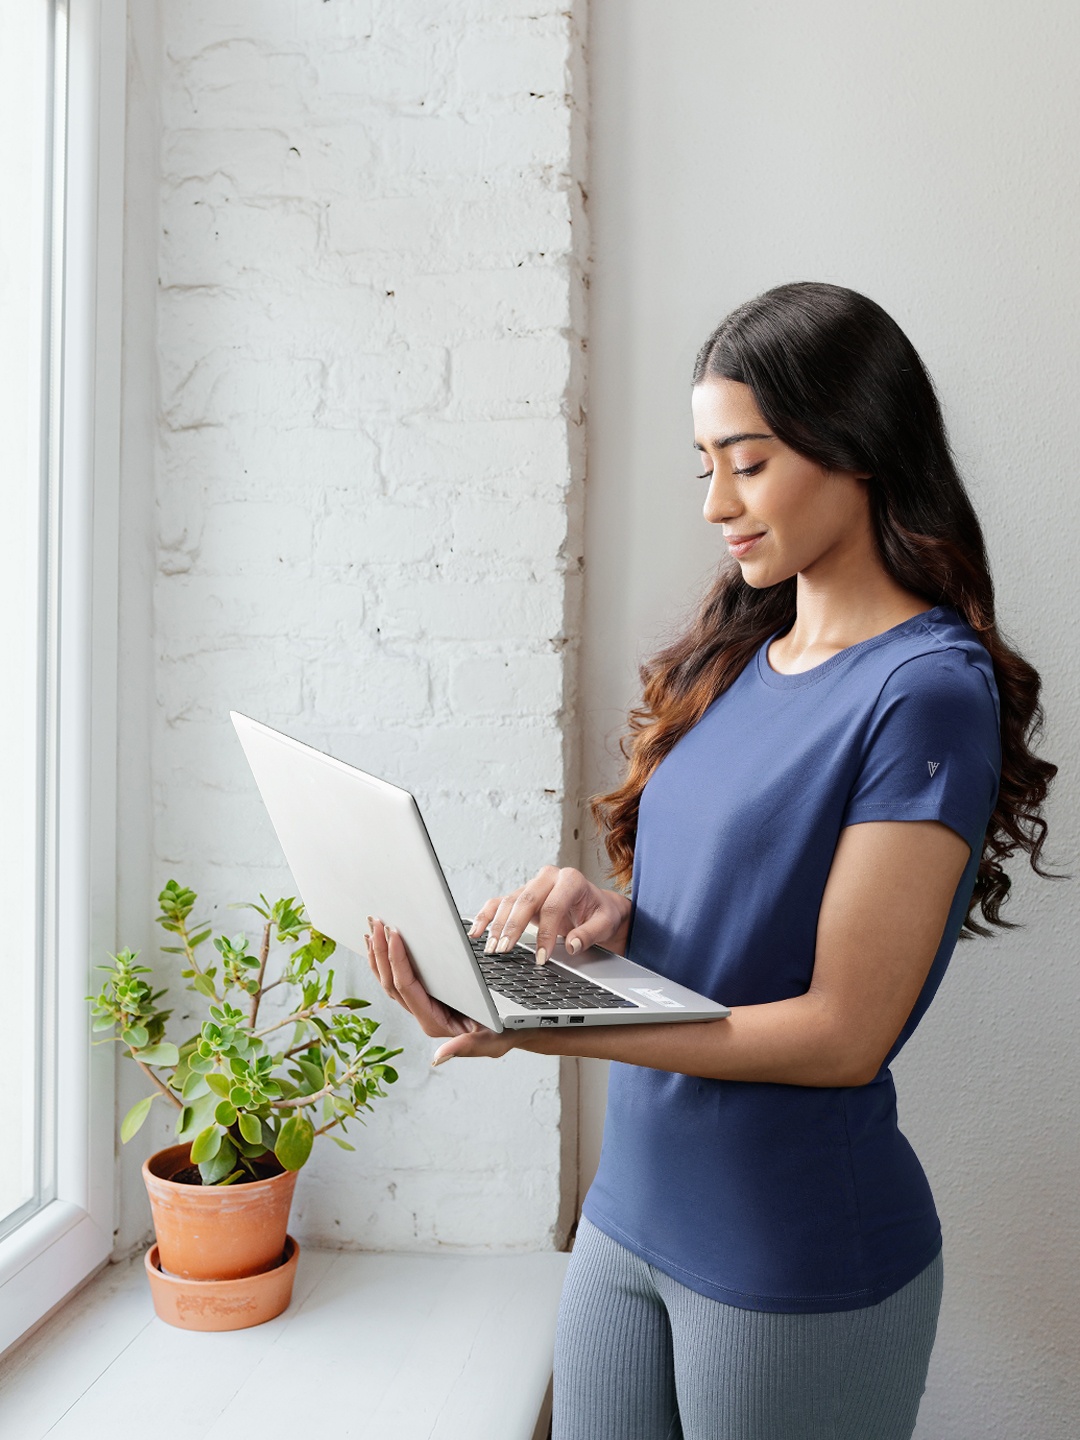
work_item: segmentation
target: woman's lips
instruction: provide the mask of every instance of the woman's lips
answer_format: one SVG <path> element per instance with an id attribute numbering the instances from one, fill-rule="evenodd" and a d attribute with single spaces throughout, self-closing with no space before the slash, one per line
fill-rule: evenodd
<path id="1" fill-rule="evenodd" d="M 742 536 L 726 536 L 730 552 L 736 559 L 740 559 L 747 555 L 753 547 L 762 536 L 764 531 L 757 534 Z"/>

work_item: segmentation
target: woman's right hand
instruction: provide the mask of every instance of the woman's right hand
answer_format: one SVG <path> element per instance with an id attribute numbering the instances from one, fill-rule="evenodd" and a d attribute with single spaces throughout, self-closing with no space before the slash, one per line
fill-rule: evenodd
<path id="1" fill-rule="evenodd" d="M 564 936 L 566 950 L 574 956 L 595 943 L 622 954 L 627 943 L 631 903 L 626 895 L 594 885 L 576 868 L 547 866 L 518 890 L 488 900 L 477 914 L 469 934 L 475 938 L 490 929 L 485 953 L 502 953 L 518 942 L 527 925 L 537 923 L 536 960 L 541 965 L 549 958 L 559 935 Z"/>

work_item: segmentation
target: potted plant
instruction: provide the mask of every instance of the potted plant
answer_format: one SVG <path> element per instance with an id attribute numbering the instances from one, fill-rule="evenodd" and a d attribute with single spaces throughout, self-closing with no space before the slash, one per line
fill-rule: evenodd
<path id="1" fill-rule="evenodd" d="M 152 990 L 148 968 L 127 948 L 111 958 L 102 992 L 91 999 L 94 1031 L 109 1030 L 154 1087 L 128 1111 L 120 1128 L 125 1144 L 141 1127 L 157 1099 L 176 1108 L 176 1144 L 152 1155 L 143 1166 L 157 1236 L 145 1259 L 158 1314 L 172 1323 L 195 1329 L 238 1329 L 278 1315 L 289 1303 L 298 1248 L 286 1229 L 296 1177 L 320 1135 L 351 1151 L 345 1133 L 398 1076 L 389 1062 L 399 1053 L 372 1042 L 379 1023 L 360 1014 L 370 1002 L 351 996 L 334 999 L 334 970 L 326 966 L 336 943 L 313 928 L 294 897 L 234 907 L 253 910 L 263 921 L 256 951 L 245 934 L 215 936 L 211 925 L 191 921 L 197 894 L 171 879 L 160 894 L 157 922 L 179 942 L 162 948 L 179 959 L 186 986 L 207 1002 L 208 1019 L 179 1045 L 166 1039 L 165 990 Z M 219 958 L 202 965 L 198 953 L 210 939 Z"/>

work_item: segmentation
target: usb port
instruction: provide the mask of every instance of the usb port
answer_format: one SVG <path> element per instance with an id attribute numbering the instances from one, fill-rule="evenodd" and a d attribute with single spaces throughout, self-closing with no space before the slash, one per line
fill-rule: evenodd
<path id="1" fill-rule="evenodd" d="M 558 1016 L 540 1016 L 540 1026 L 556 1026 L 559 1024 L 559 1020 Z"/>
<path id="2" fill-rule="evenodd" d="M 583 1024 L 585 1016 L 581 1015 L 570 1015 L 568 1023 L 571 1024 Z"/>

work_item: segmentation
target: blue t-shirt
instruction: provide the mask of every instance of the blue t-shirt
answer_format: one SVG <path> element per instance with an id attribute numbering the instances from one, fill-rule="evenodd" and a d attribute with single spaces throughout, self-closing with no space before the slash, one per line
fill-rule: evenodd
<path id="1" fill-rule="evenodd" d="M 630 950 L 633 959 L 728 1005 L 760 1004 L 804 994 L 811 981 L 821 900 L 840 833 L 849 824 L 887 820 L 940 820 L 972 847 L 932 968 L 908 1021 L 875 1081 L 862 1087 L 827 1088 L 704 1079 L 625 1064 L 612 1064 L 601 1164 L 583 1207 L 590 1222 L 699 1294 L 744 1308 L 781 1312 L 845 1311 L 878 1303 L 916 1276 L 941 1247 L 939 1222 L 923 1169 L 898 1127 L 890 1061 L 917 1026 L 942 979 L 967 911 L 1000 776 L 999 711 L 991 659 L 974 632 L 950 607 L 936 607 L 798 674 L 779 674 L 767 663 L 768 642 L 657 767 L 642 793 L 635 853 Z"/>

